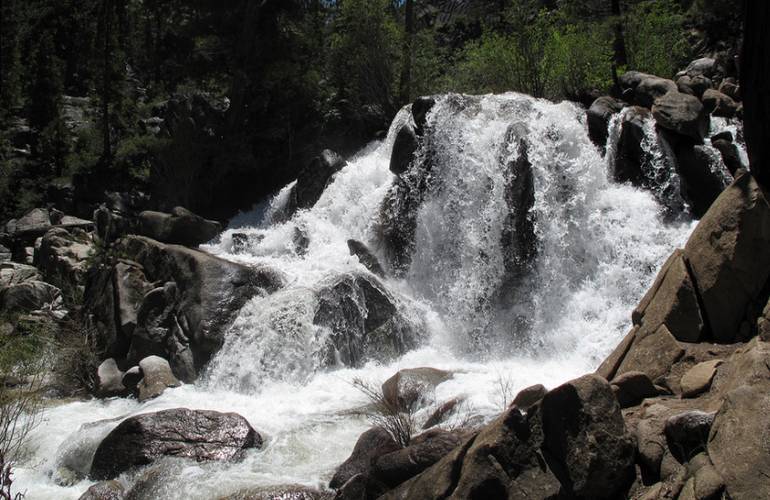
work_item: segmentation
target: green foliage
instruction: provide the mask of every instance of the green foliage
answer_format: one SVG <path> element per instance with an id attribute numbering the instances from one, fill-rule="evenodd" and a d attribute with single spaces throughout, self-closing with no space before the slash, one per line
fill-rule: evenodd
<path id="1" fill-rule="evenodd" d="M 556 97 L 562 96 L 578 100 L 583 93 L 593 90 L 606 91 L 612 85 L 612 45 L 609 24 L 585 22 L 578 24 L 568 24 L 554 30 L 547 49 L 550 73 L 549 95 Z"/>
<path id="2" fill-rule="evenodd" d="M 677 3 L 664 0 L 648 0 L 635 5 L 626 16 L 627 21 L 625 29 L 628 55 L 628 63 L 629 69 L 650 73 L 666 78 L 672 77 L 688 60 L 692 55 L 688 44 L 684 36 L 684 27 L 685 17 Z"/>
<path id="3" fill-rule="evenodd" d="M 147 181 L 149 177 L 156 159 L 169 144 L 169 140 L 150 135 L 132 135 L 122 140 L 117 148 L 114 164 L 114 168 L 127 173 L 138 181 Z"/>

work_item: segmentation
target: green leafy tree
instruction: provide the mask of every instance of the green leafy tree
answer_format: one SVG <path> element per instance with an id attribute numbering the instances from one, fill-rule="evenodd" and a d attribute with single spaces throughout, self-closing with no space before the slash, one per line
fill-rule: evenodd
<path id="1" fill-rule="evenodd" d="M 633 6 L 626 17 L 627 21 L 625 32 L 627 45 L 628 65 L 630 69 L 651 73 L 663 77 L 671 78 L 693 54 L 684 36 L 684 29 L 685 17 L 678 3 L 665 0 L 648 0 Z"/>

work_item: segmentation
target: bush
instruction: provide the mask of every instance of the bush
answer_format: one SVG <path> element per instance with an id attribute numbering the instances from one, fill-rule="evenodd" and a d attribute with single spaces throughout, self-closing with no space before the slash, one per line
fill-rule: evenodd
<path id="1" fill-rule="evenodd" d="M 554 29 L 550 38 L 547 51 L 547 57 L 550 72 L 549 95 L 556 98 L 565 97 L 578 101 L 582 95 L 593 90 L 606 91 L 612 85 L 612 41 L 610 28 L 608 24 L 586 23 L 567 25 Z"/>
<path id="2" fill-rule="evenodd" d="M 667 78 L 673 77 L 680 67 L 687 63 L 692 55 L 688 44 L 684 36 L 684 27 L 685 17 L 678 5 L 670 1 L 658 0 L 647 0 L 631 8 L 628 14 L 625 29 L 628 60 L 629 69 L 650 73 Z"/>

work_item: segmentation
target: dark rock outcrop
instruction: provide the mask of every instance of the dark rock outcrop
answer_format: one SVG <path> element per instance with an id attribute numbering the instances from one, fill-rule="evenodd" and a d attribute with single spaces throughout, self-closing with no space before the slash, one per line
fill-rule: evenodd
<path id="1" fill-rule="evenodd" d="M 297 178 L 296 183 L 290 194 L 289 201 L 284 214 L 287 219 L 298 210 L 311 208 L 320 198 L 325 188 L 331 181 L 335 173 L 342 169 L 346 163 L 344 159 L 333 150 L 325 149 L 304 168 L 300 172 Z"/>
<path id="2" fill-rule="evenodd" d="M 394 141 L 393 148 L 390 159 L 390 171 L 397 175 L 402 174 L 408 170 L 414 158 L 414 153 L 418 150 L 419 143 L 415 127 L 410 123 L 405 123 L 399 130 Z"/>
<path id="3" fill-rule="evenodd" d="M 174 207 L 169 214 L 160 212 L 148 211 L 141 212 L 138 217 L 140 234 L 164 243 L 191 246 L 196 246 L 209 241 L 216 237 L 222 230 L 221 224 L 215 221 L 207 220 L 182 207 Z"/>
<path id="4" fill-rule="evenodd" d="M 246 449 L 262 447 L 262 437 L 238 414 L 180 408 L 130 417 L 117 426 L 101 443 L 96 451 L 89 476 L 98 480 L 110 479 L 135 467 L 147 465 L 164 456 L 182 457 L 199 461 L 211 461 L 236 460 L 242 457 Z"/>
<path id="5" fill-rule="evenodd" d="M 606 95 L 595 100 L 591 105 L 587 111 L 587 119 L 589 136 L 594 143 L 604 150 L 608 137 L 608 128 L 611 118 L 623 109 L 624 102 Z"/>
<path id="6" fill-rule="evenodd" d="M 387 431 L 379 427 L 373 427 L 362 434 L 358 439 L 350 457 L 338 467 L 330 482 L 329 486 L 335 489 L 339 489 L 352 478 L 358 474 L 365 473 L 369 470 L 372 464 L 377 458 L 400 449 L 401 448 Z"/>
<path id="7" fill-rule="evenodd" d="M 698 98 L 677 92 L 669 92 L 655 100 L 652 110 L 653 115 L 658 125 L 669 130 L 693 139 L 701 143 L 708 133 L 710 120 L 708 112 Z"/>
<path id="8" fill-rule="evenodd" d="M 357 256 L 362 265 L 374 274 L 382 278 L 385 278 L 385 273 L 377 258 L 369 249 L 365 244 L 357 240 L 349 239 L 347 242 L 350 254 Z"/>

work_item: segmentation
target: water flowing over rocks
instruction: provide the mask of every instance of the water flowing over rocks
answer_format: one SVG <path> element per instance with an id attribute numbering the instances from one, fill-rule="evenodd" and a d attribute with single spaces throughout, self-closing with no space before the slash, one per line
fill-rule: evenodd
<path id="1" fill-rule="evenodd" d="M 210 411 L 175 409 L 131 417 L 124 421 L 105 438 L 96 450 L 90 474 L 93 479 L 111 479 L 132 468 L 149 464 L 164 456 L 182 457 L 198 461 L 225 460 L 238 460 L 247 449 L 262 447 L 262 438 L 243 417 L 232 413 L 226 414 Z"/>

